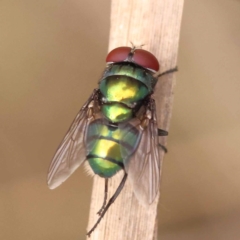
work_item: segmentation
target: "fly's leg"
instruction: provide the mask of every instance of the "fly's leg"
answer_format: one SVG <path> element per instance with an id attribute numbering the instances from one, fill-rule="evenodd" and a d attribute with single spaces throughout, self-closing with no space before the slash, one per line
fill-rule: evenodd
<path id="1" fill-rule="evenodd" d="M 151 98 L 148 104 L 149 104 L 149 109 L 146 111 L 145 116 L 141 121 L 141 125 L 140 125 L 142 129 L 143 129 L 148 126 L 150 120 L 152 120 L 152 114 L 155 110 L 155 107 L 154 109 L 151 103 L 151 101 L 155 101 L 152 99 Z M 158 136 L 167 136 L 168 134 L 168 132 L 164 130 L 160 129 L 157 129 L 157 132 Z M 167 148 L 163 145 L 159 143 L 158 142 L 158 146 L 166 153 L 168 152 Z M 173 68 L 175 69 L 170 69 L 170 70 L 163 73 L 163 74 L 171 72 L 176 71 L 177 68 Z"/>
<path id="2" fill-rule="evenodd" d="M 158 136 L 168 136 L 168 132 L 164 130 L 160 129 L 158 129 Z"/>
<path id="3" fill-rule="evenodd" d="M 158 136 L 167 136 L 168 134 L 168 132 L 164 130 L 160 129 L 158 129 Z M 167 148 L 163 145 L 159 143 L 159 147 L 163 149 L 162 150 L 166 153 L 168 152 Z"/>
<path id="4" fill-rule="evenodd" d="M 97 221 L 90 231 L 87 234 L 87 235 L 89 238 L 91 234 L 96 228 L 100 222 L 111 205 L 116 199 L 122 190 L 125 184 L 127 177 L 127 173 L 125 173 L 123 178 L 117 189 L 114 194 L 110 199 L 105 207 L 102 212 Z"/>
<path id="5" fill-rule="evenodd" d="M 159 78 L 163 76 L 164 75 L 178 71 L 177 65 L 176 67 L 168 70 L 158 75 L 157 74 L 157 78 Z"/>
<path id="6" fill-rule="evenodd" d="M 105 184 L 104 195 L 104 199 L 103 204 L 99 211 L 96 213 L 101 216 L 102 213 L 106 205 L 108 190 L 108 180 L 109 179 L 105 178 Z"/>
<path id="7" fill-rule="evenodd" d="M 168 152 L 167 148 L 163 145 L 159 143 L 160 144 L 158 144 L 161 149 L 162 147 L 162 149 L 166 154 Z"/>

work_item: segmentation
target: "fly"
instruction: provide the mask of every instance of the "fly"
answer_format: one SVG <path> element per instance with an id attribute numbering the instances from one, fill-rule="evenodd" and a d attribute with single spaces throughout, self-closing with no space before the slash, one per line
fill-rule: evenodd
<path id="1" fill-rule="evenodd" d="M 158 78 L 166 74 L 177 71 L 176 67 L 160 74 L 156 74 L 159 70 L 159 63 L 155 56 L 151 53 L 145 50 L 134 47 L 119 47 L 111 51 L 106 58 L 107 66 L 99 83 L 99 87 L 93 91 L 93 93 L 80 110 L 63 140 L 56 152 L 51 163 L 48 174 L 48 185 L 50 189 L 56 188 L 63 182 L 84 162 L 88 162 L 94 173 L 105 179 L 105 192 L 103 204 L 98 213 L 99 219 L 87 234 L 89 237 L 100 222 L 111 205 L 116 199 L 123 188 L 127 178 L 130 180 L 136 197 L 142 204 L 147 205 L 151 204 L 156 197 L 159 190 L 161 160 L 159 153 L 160 146 L 166 153 L 166 148 L 158 143 L 158 136 L 165 136 L 169 133 L 164 130 L 158 129 L 157 123 L 156 108 L 155 101 L 152 97 Z M 107 203 L 108 179 L 114 176 L 118 171 L 124 171 L 124 176 L 114 194 Z"/>

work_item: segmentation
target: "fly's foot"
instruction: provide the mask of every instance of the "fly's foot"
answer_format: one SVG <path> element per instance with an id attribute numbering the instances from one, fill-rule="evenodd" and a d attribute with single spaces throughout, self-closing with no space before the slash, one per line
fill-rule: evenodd
<path id="1" fill-rule="evenodd" d="M 163 145 L 159 143 L 159 147 L 166 153 L 168 152 L 167 148 Z"/>
<path id="2" fill-rule="evenodd" d="M 97 213 L 100 217 L 105 208 L 105 206 L 100 207 L 102 208 L 97 212 Z"/>

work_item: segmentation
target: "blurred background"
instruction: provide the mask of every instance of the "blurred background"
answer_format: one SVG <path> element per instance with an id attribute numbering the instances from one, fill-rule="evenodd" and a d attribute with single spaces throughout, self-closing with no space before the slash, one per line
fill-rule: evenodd
<path id="1" fill-rule="evenodd" d="M 46 183 L 46 176 L 52 156 L 77 112 L 96 86 L 104 68 L 108 45 L 110 6 L 110 0 L 98 2 L 91 0 L 53 0 L 49 1 L 23 0 L 1 0 L 0 5 L 0 161 L 0 239 L 9 240 L 46 240 L 85 239 L 91 193 L 92 179 L 85 174 L 81 167 L 68 181 L 54 191 L 49 190 Z M 168 147 L 169 153 L 165 156 L 161 189 L 161 197 L 159 207 L 159 240 L 193 240 L 208 239 L 213 240 L 240 239 L 240 71 L 240 0 L 205 0 L 199 1 L 185 0 L 179 51 L 177 81 Z"/>

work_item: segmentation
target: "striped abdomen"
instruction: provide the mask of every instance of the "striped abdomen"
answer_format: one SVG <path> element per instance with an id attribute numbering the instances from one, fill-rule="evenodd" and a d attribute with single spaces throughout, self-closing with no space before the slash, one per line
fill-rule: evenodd
<path id="1" fill-rule="evenodd" d="M 127 152 L 131 153 L 135 148 L 138 138 L 138 134 L 136 129 L 132 129 L 130 133 L 131 134 L 130 141 L 127 142 L 122 140 L 124 135 L 126 134 L 128 130 L 121 129 L 116 126 L 107 124 L 103 119 L 99 119 L 92 122 L 89 126 L 86 140 L 87 150 L 87 158 L 89 163 L 95 174 L 97 174 L 102 177 L 107 178 L 112 177 L 115 173 L 124 168 L 122 154 L 122 152 Z"/>

